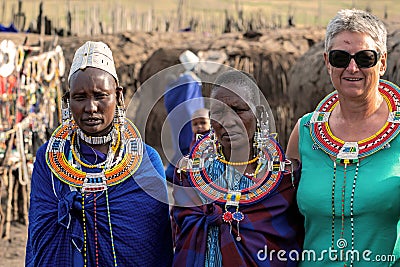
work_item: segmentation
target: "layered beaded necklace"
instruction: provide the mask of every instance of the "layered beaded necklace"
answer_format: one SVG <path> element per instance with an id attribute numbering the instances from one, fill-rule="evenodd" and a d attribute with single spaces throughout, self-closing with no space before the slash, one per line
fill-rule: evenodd
<path id="1" fill-rule="evenodd" d="M 360 159 L 367 157 L 386 147 L 390 146 L 390 141 L 394 139 L 400 131 L 400 88 L 394 84 L 384 80 L 380 80 L 379 87 L 379 91 L 389 108 L 389 115 L 386 123 L 375 135 L 357 142 L 346 142 L 334 136 L 331 131 L 328 122 L 331 113 L 339 101 L 337 92 L 335 91 L 330 94 L 322 100 L 313 114 L 309 125 L 311 137 L 316 145 L 327 154 L 335 158 L 333 171 L 331 209 L 332 207 L 332 235 L 331 246 L 334 250 L 335 240 L 335 218 L 336 214 L 335 205 L 335 193 L 337 169 L 337 164 L 343 164 L 344 168 L 343 184 L 341 190 L 341 226 L 340 237 L 336 242 L 337 247 L 341 249 L 340 260 L 344 260 L 344 248 L 347 247 L 347 242 L 344 238 L 345 218 L 344 212 L 345 202 L 345 194 L 347 170 L 348 165 L 355 164 L 356 166 L 350 198 L 350 216 L 351 238 L 351 248 L 354 252 L 354 198 L 360 163 Z M 350 266 L 353 266 L 353 259 L 350 259 Z M 347 266 L 346 262 L 343 266 Z"/>
<path id="2" fill-rule="evenodd" d="M 189 171 L 188 180 L 192 187 L 196 188 L 207 200 L 216 202 L 225 206 L 225 211 L 222 217 L 223 221 L 231 226 L 232 222 L 236 222 L 238 233 L 235 240 L 240 241 L 241 239 L 239 232 L 239 222 L 243 220 L 245 216 L 239 209 L 239 205 L 251 205 L 263 199 L 276 189 L 282 179 L 286 163 L 284 154 L 281 148 L 274 138 L 270 138 L 263 149 L 262 155 L 246 162 L 230 162 L 224 159 L 222 155 L 216 152 L 214 141 L 208 134 L 199 140 L 193 148 L 186 162 L 186 166 L 182 166 L 182 170 Z M 238 185 L 231 186 L 236 183 L 237 173 L 233 166 L 246 165 L 256 162 L 258 161 L 258 169 L 266 168 L 265 174 L 262 177 L 252 180 L 253 185 L 239 190 Z M 218 185 L 216 180 L 221 179 L 221 175 L 224 176 L 227 186 L 225 187 Z M 233 213 L 228 208 L 234 208 Z"/>
<path id="3" fill-rule="evenodd" d="M 76 151 L 79 151 L 79 143 L 76 139 L 76 132 L 73 132 L 71 140 L 71 151 L 75 161 L 79 163 L 80 165 L 85 167 L 88 168 L 109 168 L 116 165 L 117 164 L 122 160 L 122 155 L 124 150 L 123 143 L 121 146 L 121 132 L 120 134 L 118 123 L 115 127 L 116 142 L 110 142 L 109 148 L 108 151 L 107 158 L 104 162 L 97 163 L 97 158 L 95 164 L 91 165 L 92 164 L 88 164 L 80 159 L 79 153 Z M 115 154 L 118 149 L 119 149 L 119 153 L 118 157 L 114 161 Z M 94 150 L 95 155 L 97 156 L 97 154 Z M 112 140 L 111 138 L 110 141 Z"/>
<path id="4" fill-rule="evenodd" d="M 56 177 L 62 181 L 74 187 L 81 188 L 83 192 L 88 192 L 103 191 L 107 189 L 107 186 L 111 186 L 120 183 L 132 175 L 138 168 L 142 159 L 143 147 L 139 132 L 133 124 L 127 118 L 125 127 L 126 126 L 119 148 L 113 147 L 110 149 L 120 149 L 120 153 L 124 153 L 122 159 L 117 159 L 118 164 L 104 165 L 100 172 L 85 172 L 77 168 L 77 163 L 66 159 L 66 147 L 70 143 L 68 139 L 69 135 L 69 126 L 62 125 L 57 128 L 50 139 L 47 147 L 46 156 L 46 160 L 48 165 Z M 72 128 L 72 136 L 74 136 L 77 126 L 74 122 Z M 100 165 L 94 166 L 88 166 L 93 169 L 101 166 Z M 71 153 L 77 153 L 75 151 Z M 80 160 L 78 163 L 82 163 Z"/>
<path id="5" fill-rule="evenodd" d="M 101 138 L 102 142 L 109 139 L 110 144 L 106 160 L 103 162 L 92 164 L 86 163 L 81 157 L 79 150 L 79 142 L 75 136 L 83 137 L 79 133 L 79 129 L 74 121 L 60 126 L 54 131 L 49 141 L 46 152 L 46 162 L 53 174 L 64 183 L 81 190 L 82 198 L 82 216 L 84 240 L 83 249 L 84 266 L 87 266 L 87 237 L 85 209 L 85 197 L 93 193 L 94 223 L 94 236 L 95 260 L 96 266 L 99 266 L 97 222 L 97 209 L 96 198 L 104 192 L 106 200 L 108 222 L 109 226 L 114 265 L 117 266 L 117 261 L 114 243 L 109 202 L 108 187 L 121 183 L 134 174 L 138 168 L 142 160 L 143 154 L 143 144 L 139 132 L 135 126 L 130 120 L 126 119 L 123 132 L 116 123 L 113 130 L 110 133 L 110 138 Z M 93 171 L 94 172 L 86 172 L 82 170 L 82 166 Z M 94 139 L 82 139 L 89 144 Z M 119 156 L 115 157 L 117 151 Z"/>

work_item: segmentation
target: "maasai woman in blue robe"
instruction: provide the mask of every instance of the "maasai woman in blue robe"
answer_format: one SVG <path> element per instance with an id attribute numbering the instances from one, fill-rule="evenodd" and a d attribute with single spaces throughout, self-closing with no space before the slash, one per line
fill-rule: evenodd
<path id="1" fill-rule="evenodd" d="M 89 41 L 76 51 L 68 79 L 70 90 L 64 100 L 68 104 L 63 111 L 63 124 L 55 130 L 50 140 L 37 151 L 32 178 L 28 236 L 25 266 L 170 266 L 172 259 L 172 245 L 166 185 L 163 167 L 160 157 L 154 149 L 144 144 L 136 127 L 125 117 L 122 90 L 119 86 L 111 51 L 105 43 Z"/>

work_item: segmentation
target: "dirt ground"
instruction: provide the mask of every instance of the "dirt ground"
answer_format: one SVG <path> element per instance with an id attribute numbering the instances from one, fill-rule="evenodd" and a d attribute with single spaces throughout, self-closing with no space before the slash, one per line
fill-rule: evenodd
<path id="1" fill-rule="evenodd" d="M 8 240 L 0 239 L 0 267 L 23 267 L 25 260 L 25 251 L 27 236 L 27 228 L 25 225 L 18 223 L 14 223 L 11 227 L 11 238 Z"/>

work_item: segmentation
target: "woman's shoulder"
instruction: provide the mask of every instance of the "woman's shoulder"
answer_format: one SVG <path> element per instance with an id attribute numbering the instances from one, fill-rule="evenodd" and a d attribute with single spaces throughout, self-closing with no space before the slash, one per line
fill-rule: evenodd
<path id="1" fill-rule="evenodd" d="M 159 156 L 159 154 L 155 148 L 143 142 L 144 152 L 146 152 L 149 156 L 150 157 Z"/>
<path id="2" fill-rule="evenodd" d="M 143 158 L 144 160 L 142 162 L 141 167 L 148 167 L 148 163 L 152 163 L 151 164 L 160 175 L 164 178 L 165 178 L 164 166 L 163 165 L 161 157 L 157 150 L 153 147 L 143 142 Z"/>

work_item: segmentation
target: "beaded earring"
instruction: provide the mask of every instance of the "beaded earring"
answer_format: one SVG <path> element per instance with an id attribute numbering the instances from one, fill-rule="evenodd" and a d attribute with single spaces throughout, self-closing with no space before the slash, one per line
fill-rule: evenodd
<path id="1" fill-rule="evenodd" d="M 213 129 L 211 125 L 208 136 L 210 137 L 208 138 L 206 138 L 206 148 L 204 152 L 204 157 L 206 158 L 210 161 L 212 161 L 217 158 L 218 146 L 218 142 Z"/>
<path id="2" fill-rule="evenodd" d="M 69 92 L 66 92 L 62 98 L 62 126 L 67 126 L 68 128 L 69 137 L 72 133 L 72 121 L 73 121 L 71 112 L 70 108 L 69 97 Z"/>
<path id="3" fill-rule="evenodd" d="M 124 125 L 126 116 L 125 109 L 123 106 L 117 106 L 116 109 L 114 119 L 114 123 L 119 125 L 121 129 Z"/>
<path id="4" fill-rule="evenodd" d="M 115 111 L 114 120 L 114 125 L 116 126 L 115 128 L 120 130 L 121 134 L 122 137 L 123 135 L 125 125 L 126 113 L 126 112 L 124 100 L 124 96 L 122 91 L 122 87 L 119 86 L 117 89 L 117 94 L 119 91 L 119 98 L 117 102 L 117 106 Z"/>
<path id="5" fill-rule="evenodd" d="M 211 126 L 210 129 L 210 139 L 212 143 L 213 153 L 216 156 L 218 152 L 219 146 L 218 140 L 217 140 L 214 129 Z"/>
<path id="6" fill-rule="evenodd" d="M 69 92 L 67 92 L 62 98 L 62 125 L 68 125 L 71 118 L 70 106 L 69 103 Z"/>
<path id="7" fill-rule="evenodd" d="M 269 128 L 268 115 L 265 111 L 265 110 L 264 106 L 257 106 L 256 109 L 256 113 L 257 127 L 253 140 L 254 156 L 263 156 L 262 149 L 267 145 L 269 134 Z"/>

